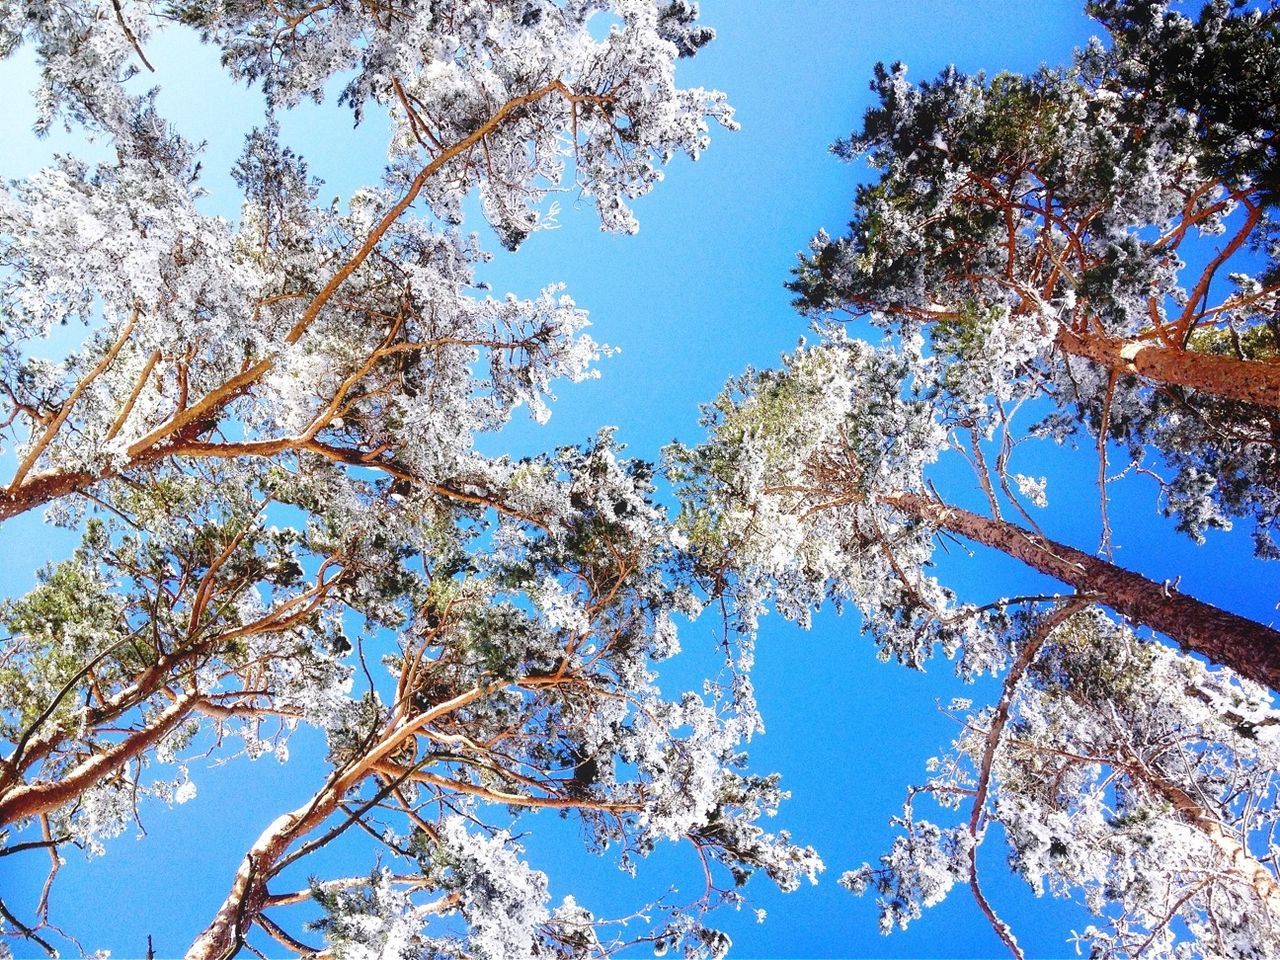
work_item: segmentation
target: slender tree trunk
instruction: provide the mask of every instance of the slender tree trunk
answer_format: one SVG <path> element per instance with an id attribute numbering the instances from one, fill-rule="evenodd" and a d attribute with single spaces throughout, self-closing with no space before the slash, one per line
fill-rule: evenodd
<path id="1" fill-rule="evenodd" d="M 344 796 L 375 770 L 377 764 L 394 751 L 402 740 L 440 717 L 460 708 L 505 685 L 505 681 L 473 688 L 402 723 L 394 719 L 375 744 L 348 768 L 335 772 L 306 804 L 275 819 L 259 837 L 240 864 L 229 893 L 213 919 L 188 950 L 185 960 L 227 960 L 237 952 L 249 930 L 258 920 L 269 896 L 267 884 L 279 868 L 277 864 L 295 841 L 318 827 L 337 809 Z"/>
<path id="2" fill-rule="evenodd" d="M 1136 764 L 1131 774 L 1168 801 L 1185 821 L 1203 832 L 1210 842 L 1227 860 L 1253 891 L 1272 917 L 1280 917 L 1280 886 L 1274 873 L 1254 857 L 1242 841 L 1225 828 L 1220 820 L 1194 800 L 1186 791 L 1154 774 L 1148 767 Z"/>
<path id="3" fill-rule="evenodd" d="M 1117 373 L 1144 377 L 1171 386 L 1178 386 L 1236 401 L 1280 409 L 1280 363 L 1240 359 L 1167 347 L 1151 341 L 1110 339 L 1098 336 L 1082 335 L 1064 330 L 1057 338 L 1058 345 L 1068 353 L 1089 359 Z"/>
<path id="4" fill-rule="evenodd" d="M 1081 608 L 1083 600 L 1072 598 L 1039 621 L 1008 671 L 1001 697 L 992 716 L 978 768 L 968 829 L 973 841 L 969 848 L 968 867 L 970 887 L 976 902 L 997 935 L 1017 960 L 1024 960 L 1025 955 L 1009 924 L 996 914 L 981 887 L 978 874 L 978 855 L 987 814 L 986 803 L 991 784 L 991 772 L 995 754 L 1000 743 L 1017 689 L 1027 670 L 1035 660 L 1049 635 Z"/>
<path id="5" fill-rule="evenodd" d="M 1136 623 L 1144 625 L 1170 637 L 1184 649 L 1196 652 L 1258 683 L 1280 691 L 1280 633 L 1270 627 L 1214 607 L 1133 572 L 1073 548 L 1040 537 L 1007 521 L 993 519 L 950 506 L 930 496 L 905 493 L 881 497 L 882 502 L 933 526 L 995 548 L 1064 583 L 1069 584 L 1086 597 L 1107 606 Z"/>
<path id="6" fill-rule="evenodd" d="M 245 937 L 266 904 L 268 893 L 267 883 L 278 861 L 297 838 L 311 831 L 333 813 L 350 783 L 346 778 L 337 783 L 330 781 L 306 804 L 277 818 L 260 836 L 246 855 L 237 871 L 230 891 L 214 918 L 188 950 L 185 960 L 227 960 L 238 952 Z"/>

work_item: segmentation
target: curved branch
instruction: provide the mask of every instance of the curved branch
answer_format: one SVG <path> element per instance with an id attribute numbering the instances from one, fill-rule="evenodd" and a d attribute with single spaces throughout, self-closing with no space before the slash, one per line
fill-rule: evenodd
<path id="1" fill-rule="evenodd" d="M 997 705 L 987 732 L 977 778 L 968 830 L 974 841 L 969 850 L 969 869 L 970 887 L 979 906 L 997 935 L 1017 960 L 1023 960 L 1024 954 L 1008 924 L 997 916 L 980 887 L 977 868 L 977 849 L 995 753 L 1000 743 L 1018 685 L 1050 634 L 1080 608 L 1084 602 L 1076 599 L 1069 600 L 1042 620 L 1028 638 L 1006 677 L 1001 697 Z"/>
<path id="2" fill-rule="evenodd" d="M 128 761 L 138 756 L 174 729 L 195 707 L 203 698 L 198 694 L 191 694 L 176 701 L 159 715 L 153 723 L 86 761 L 55 781 L 37 783 L 10 791 L 0 801 L 0 824 L 6 824 L 53 810 L 120 770 Z"/>

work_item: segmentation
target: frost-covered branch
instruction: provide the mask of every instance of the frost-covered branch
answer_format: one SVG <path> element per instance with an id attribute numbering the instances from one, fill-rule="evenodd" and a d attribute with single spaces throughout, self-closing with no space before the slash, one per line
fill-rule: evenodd
<path id="1" fill-rule="evenodd" d="M 1256 524 L 1257 553 L 1270 558 L 1280 510 L 1276 424 L 1280 403 L 1276 223 L 1275 76 L 1280 69 L 1280 39 L 1273 4 L 1255 8 L 1214 1 L 1193 18 L 1164 1 L 1107 0 L 1088 5 L 1112 36 L 1077 53 L 1070 67 L 1027 75 L 965 76 L 950 68 L 933 81 L 912 85 L 902 64 L 876 69 L 878 104 L 836 152 L 848 160 L 864 154 L 877 170 L 877 182 L 859 191 L 849 232 L 842 237 L 816 236 L 791 285 L 803 310 L 824 320 L 860 317 L 905 343 L 920 341 L 921 372 L 937 386 L 939 403 L 952 417 L 990 423 L 994 404 L 1041 397 L 1054 408 L 1038 429 L 1061 440 L 1088 431 L 1128 450 L 1133 468 L 1168 467 L 1174 478 L 1162 482 L 1165 508 L 1193 538 L 1244 517 Z"/>
<path id="2" fill-rule="evenodd" d="M 912 793 L 937 798 L 943 815 L 970 802 L 969 823 L 985 823 L 968 849 L 970 858 L 998 824 L 1007 841 L 1011 866 L 1039 891 L 1081 898 L 1096 920 L 1077 937 L 1096 955 L 1177 957 L 1187 949 L 1222 956 L 1267 955 L 1280 943 L 1280 909 L 1271 828 L 1277 815 L 1275 712 L 1269 694 L 1224 670 L 1210 670 L 1191 658 L 1145 643 L 1093 610 L 1072 614 L 1041 638 L 1029 634 L 1018 659 L 1027 666 L 1017 683 L 1007 682 L 999 705 L 970 714 L 951 754 L 930 761 L 931 779 Z M 876 867 L 847 873 L 841 882 L 859 892 L 872 885 L 881 892 L 883 916 L 906 922 L 940 899 L 950 886 L 919 884 L 943 863 L 951 863 L 953 829 L 905 817 L 901 823 L 909 832 Z"/>

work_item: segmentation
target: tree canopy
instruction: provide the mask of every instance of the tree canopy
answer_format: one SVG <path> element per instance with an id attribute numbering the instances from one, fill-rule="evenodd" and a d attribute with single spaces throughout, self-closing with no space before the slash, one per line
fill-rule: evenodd
<path id="1" fill-rule="evenodd" d="M 1280 10 L 1211 2 L 1193 19 L 1156 0 L 1122 0 L 1090 6 L 1112 38 L 1080 50 L 1071 66 L 1024 75 L 966 76 L 953 69 L 913 86 L 901 64 L 878 68 L 872 87 L 879 100 L 856 133 L 833 148 L 845 160 L 866 155 L 878 176 L 857 191 L 847 234 L 818 234 L 792 274 L 797 305 L 814 320 L 819 340 L 785 357 L 781 369 L 743 374 L 707 410 L 708 442 L 671 451 L 690 538 L 706 573 L 724 587 L 747 631 L 770 602 L 802 624 L 826 598 L 855 606 L 882 656 L 919 668 L 940 649 L 965 677 L 999 674 L 1004 690 L 997 704 L 972 712 L 968 699 L 952 707 L 963 725 L 952 753 L 931 761 L 929 781 L 909 790 L 900 839 L 879 865 L 845 873 L 845 886 L 880 891 L 882 927 L 904 926 L 963 882 L 1012 954 L 1023 951 L 980 887 L 976 849 L 997 827 L 1008 843 L 1010 866 L 1039 889 L 1080 896 L 1096 918 L 1078 937 L 1094 956 L 1268 956 L 1280 948 L 1280 895 L 1270 826 L 1277 816 L 1270 689 L 1280 689 L 1280 631 L 1181 592 L 1177 576 L 1153 580 L 1114 561 L 1108 510 L 1111 483 L 1154 480 L 1161 509 L 1192 539 L 1245 521 L 1260 557 L 1275 559 L 1279 393 L 1274 84 L 1280 73 Z M 1095 546 L 1052 538 L 1045 479 L 1017 471 L 1044 442 L 1081 446 L 1095 455 L 1100 536 Z M 960 598 L 930 571 L 948 541 L 1001 551 L 1055 583 L 1038 596 Z M 932 480 L 941 454 L 969 462 L 984 508 L 971 510 Z M 921 793 L 968 816 L 944 827 L 915 816 Z M 854 340 L 846 328 L 865 318 L 879 341 Z"/>
<path id="2" fill-rule="evenodd" d="M 474 272 L 487 256 L 462 225 L 468 195 L 511 249 L 542 224 L 548 195 L 570 185 L 593 200 L 604 230 L 634 232 L 628 201 L 651 190 L 671 157 L 703 150 L 711 123 L 734 126 L 721 94 L 676 86 L 675 64 L 711 39 L 691 3 L 463 0 L 426 4 L 37 3 L 10 5 L 0 21 L 0 49 L 33 46 L 42 72 L 41 125 L 65 124 L 110 144 L 114 157 L 96 165 L 69 157 L 0 193 L 3 440 L 16 465 L 0 497 L 0 519 L 49 505 L 56 521 L 83 529 L 83 544 L 25 596 L 6 601 L 0 813 L 8 853 L 48 849 L 55 865 L 67 844 L 98 852 L 154 799 L 181 803 L 195 792 L 187 758 L 208 752 L 287 755 L 289 734 L 301 722 L 324 730 L 331 768 L 306 803 L 264 826 L 203 932 L 193 930 L 192 957 L 231 957 L 265 934 L 292 952 L 319 949 L 286 913 L 298 901 L 319 903 L 326 947 L 349 956 L 585 956 L 636 939 L 719 957 L 729 941 L 701 918 L 758 869 L 788 889 L 821 868 L 814 852 L 756 824 L 782 797 L 776 779 L 743 772 L 739 744 L 759 725 L 746 686 L 664 700 L 651 666 L 678 650 L 675 617 L 695 616 L 702 603 L 681 573 L 681 541 L 652 495 L 651 468 L 623 457 L 607 430 L 585 446 L 520 460 L 480 455 L 475 436 L 499 429 L 521 405 L 544 420 L 550 381 L 588 377 L 601 349 L 581 332 L 586 315 L 554 286 L 532 300 L 487 295 Z M 263 90 L 267 117 L 248 137 L 235 175 L 244 203 L 237 223 L 200 213 L 199 151 L 158 114 L 154 95 L 129 88 L 154 30 L 188 26 L 221 49 L 226 70 Z M 613 934 L 570 897 L 551 905 L 545 876 L 523 861 L 510 814 L 542 808 L 578 815 L 592 848 L 613 847 L 629 870 L 660 841 L 687 839 L 707 871 L 702 895 L 653 905 L 655 919 L 640 933 Z M 321 206 L 305 160 L 281 139 L 278 116 L 337 78 L 357 122 L 372 108 L 389 111 L 392 127 L 387 174 L 340 205 Z M 379 843 L 380 857 L 294 893 L 272 881 L 290 864 L 361 828 Z M 0 908 L 8 932 L 53 954 L 61 932 L 49 915 L 47 887 L 31 916 Z M 74 320 L 89 324 L 85 343 L 64 358 L 41 355 L 51 327 Z"/>
<path id="3" fill-rule="evenodd" d="M 638 948 L 720 959 L 732 945 L 711 911 L 741 905 L 755 873 L 788 892 L 823 871 L 818 851 L 761 822 L 785 807 L 781 776 L 754 770 L 744 748 L 764 724 L 750 681 L 757 635 L 770 609 L 806 627 L 826 601 L 856 609 L 881 658 L 921 669 L 941 651 L 965 681 L 994 677 L 994 702 L 952 701 L 956 739 L 907 793 L 891 849 L 838 881 L 878 895 L 883 932 L 909 925 L 961 884 L 1014 957 L 1024 952 L 980 871 L 979 848 L 1003 841 L 1009 866 L 1038 892 L 1077 897 L 1091 915 L 1076 944 L 1096 957 L 1268 957 L 1280 952 L 1279 630 L 1115 560 L 1108 507 L 1115 484 L 1149 484 L 1159 508 L 1194 541 L 1244 525 L 1260 562 L 1280 558 L 1279 7 L 1215 0 L 1191 17 L 1164 0 L 1099 0 L 1088 8 L 1108 32 L 1061 68 L 910 83 L 900 63 L 875 71 L 877 104 L 835 154 L 872 161 L 844 235 L 817 234 L 788 285 L 816 332 L 772 370 L 746 370 L 706 407 L 702 442 L 670 446 L 661 465 L 628 457 L 614 430 L 531 457 L 484 453 L 521 406 L 543 422 L 554 383 L 590 379 L 605 349 L 585 334 L 586 313 L 557 285 L 532 298 L 493 295 L 482 277 L 489 255 L 467 221 L 479 214 L 509 251 L 556 220 L 555 195 L 574 190 L 612 233 L 636 231 L 631 202 L 658 187 L 668 161 L 707 149 L 712 125 L 737 126 L 723 94 L 676 84 L 677 65 L 714 38 L 688 0 L 469 0 L 249 3 L 33 0 L 0 11 L 0 54 L 32 49 L 41 72 L 39 130 L 63 126 L 108 151 L 99 162 L 70 155 L 0 191 L 0 523 L 36 509 L 78 535 L 79 546 L 0 606 L 0 856 L 51 864 L 36 903 L 0 896 L 0 934 L 48 956 L 79 944 L 50 908 L 50 890 L 69 847 L 96 856 L 135 821 L 191 799 L 212 764 L 238 755 L 287 757 L 299 726 L 323 734 L 327 764 L 305 795 L 262 826 L 188 950 L 193 959 L 269 951 L 341 957 L 591 957 Z M 218 49 L 228 75 L 261 91 L 265 109 L 233 172 L 243 205 L 234 221 L 202 212 L 201 155 L 140 86 L 157 32 L 184 28 Z M 636 873 L 659 847 L 677 843 L 701 875 L 699 889 L 597 915 L 553 886 L 526 851 L 522 827 L 539 810 L 576 820 L 584 847 Z M 379 111 L 390 123 L 385 176 L 330 204 L 281 120 L 300 104 L 335 92 L 357 124 Z M 1055 490 L 1033 467 L 1040 444 L 1070 446 L 1096 473 L 1097 543 L 1053 535 Z M 949 543 L 1018 560 L 1049 586 L 1012 596 L 961 596 L 933 569 Z M 696 617 L 716 621 L 715 673 L 696 690 L 667 697 L 657 677 Z M 970 465 L 979 506 L 938 469 L 949 459 Z M 341 846 L 364 857 L 333 874 L 323 852 Z M 83 341 L 60 353 L 50 333 L 74 321 Z"/>

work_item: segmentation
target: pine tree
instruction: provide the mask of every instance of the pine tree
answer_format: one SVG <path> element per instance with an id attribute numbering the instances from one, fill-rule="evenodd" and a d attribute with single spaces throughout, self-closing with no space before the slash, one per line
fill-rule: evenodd
<path id="1" fill-rule="evenodd" d="M 980 909 L 1014 957 L 1023 950 L 979 884 L 977 850 L 998 824 L 1008 841 L 1010 864 L 1039 890 L 1080 897 L 1096 918 L 1078 937 L 1093 956 L 1270 956 L 1280 949 L 1280 883 L 1271 828 L 1277 819 L 1274 690 L 1280 690 L 1280 631 L 1179 592 L 1176 570 L 1162 583 L 1119 566 L 1112 554 L 1107 492 L 1115 471 L 1157 479 L 1163 510 L 1193 539 L 1245 520 L 1260 558 L 1275 558 L 1279 517 L 1280 247 L 1276 242 L 1276 112 L 1280 71 L 1280 8 L 1213 1 L 1193 20 L 1161 0 L 1109 0 L 1089 6 L 1111 36 L 1079 52 L 1070 67 L 989 78 L 945 70 L 936 80 L 912 86 L 901 63 L 877 69 L 872 88 L 880 97 L 859 131 L 833 148 L 845 160 L 867 155 L 878 176 L 858 190 L 846 235 L 817 234 L 789 284 L 820 338 L 786 356 L 780 369 L 744 373 L 706 410 L 707 441 L 670 450 L 669 472 L 683 493 L 683 522 L 702 575 L 729 599 L 745 633 L 770 603 L 805 626 L 825 599 L 855 606 L 882 657 L 920 668 L 940 649 L 967 680 L 990 672 L 1004 677 L 1002 698 L 988 709 L 953 708 L 964 727 L 952 753 L 931 762 L 933 777 L 909 791 L 900 839 L 878 865 L 846 873 L 846 887 L 879 891 L 884 932 L 911 922 L 959 883 L 970 886 Z M 1044 479 L 1015 471 L 1029 444 L 1082 441 L 1095 451 L 1101 536 L 1095 548 L 1048 536 L 1032 511 L 1049 507 Z M 1001 551 L 1067 589 L 995 600 L 958 598 L 931 570 L 944 538 Z M 941 455 L 968 460 L 985 510 L 966 509 L 932 482 Z M 916 817 L 921 794 L 962 815 L 951 827 Z M 880 342 L 855 340 L 848 330 L 865 317 Z M 1109 461 L 1118 445 L 1128 468 Z"/>
<path id="2" fill-rule="evenodd" d="M 814 852 L 756 823 L 783 798 L 776 779 L 741 772 L 740 744 L 759 724 L 747 687 L 664 700 L 652 667 L 677 651 L 675 618 L 699 612 L 679 538 L 652 496 L 651 469 L 625 458 L 607 431 L 586 445 L 520 461 L 478 453 L 475 436 L 499 429 L 521 405 L 545 420 L 550 382 L 588 378 L 601 349 L 582 333 L 586 314 L 554 285 L 532 300 L 486 296 L 475 272 L 487 255 L 462 227 L 465 198 L 477 194 L 485 217 L 509 248 L 545 224 L 548 195 L 570 184 L 593 201 L 605 230 L 634 231 L 628 201 L 651 190 L 669 158 L 705 149 L 710 123 L 734 126 L 722 95 L 675 85 L 675 64 L 712 38 L 683 0 L 268 4 L 127 1 L 10 4 L 0 15 L 0 52 L 30 44 L 41 68 L 41 129 L 60 123 L 111 146 L 112 160 L 94 164 L 71 157 L 1 190 L 0 421 L 14 471 L 0 493 L 0 521 L 40 507 L 84 536 L 80 548 L 0 611 L 8 637 L 0 664 L 0 853 L 58 858 L 71 845 L 95 852 L 147 809 L 191 798 L 200 754 L 288 757 L 289 732 L 305 723 L 325 732 L 330 762 L 306 804 L 264 826 L 190 956 L 227 958 L 267 936 L 293 952 L 321 949 L 288 913 L 292 903 L 319 903 L 327 948 L 349 955 L 588 956 L 639 938 L 719 957 L 728 941 L 702 918 L 758 869 L 787 890 L 821 868 Z M 649 928 L 618 937 L 570 897 L 554 907 L 547 877 L 527 864 L 509 828 L 514 814 L 545 808 L 578 816 L 594 849 L 614 848 L 628 867 L 663 840 L 689 840 L 701 856 L 708 887 L 695 901 L 656 904 Z M 200 212 L 200 155 L 130 83 L 159 29 L 196 29 L 234 77 L 262 88 L 267 110 L 234 171 L 244 202 L 236 223 Z M 326 207 L 304 159 L 282 140 L 278 118 L 340 76 L 357 122 L 370 109 L 387 111 L 393 130 L 385 179 Z M 382 851 L 348 876 L 316 877 L 307 890 L 281 890 L 278 874 L 307 855 L 363 828 Z M 5 931 L 54 954 L 60 934 L 46 892 L 28 914 L 0 900 Z M 67 322 L 85 323 L 85 342 L 64 359 L 42 356 L 45 334 Z"/>

